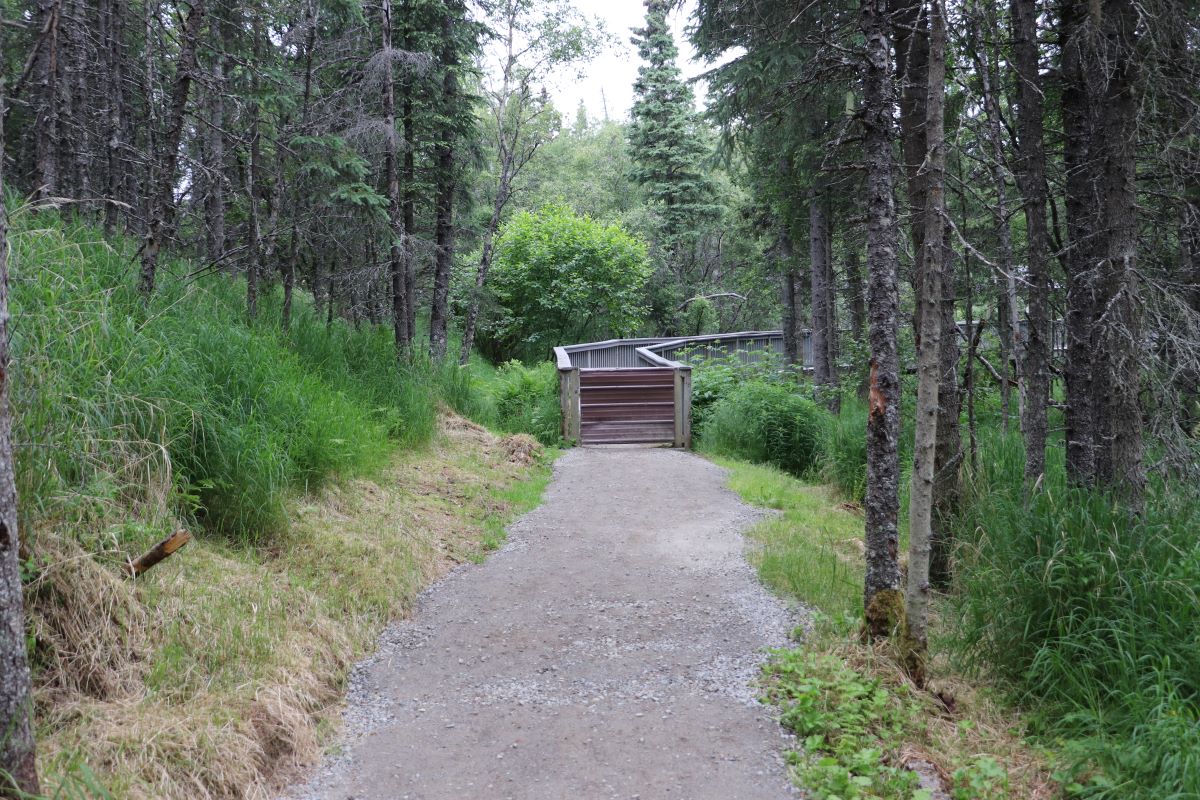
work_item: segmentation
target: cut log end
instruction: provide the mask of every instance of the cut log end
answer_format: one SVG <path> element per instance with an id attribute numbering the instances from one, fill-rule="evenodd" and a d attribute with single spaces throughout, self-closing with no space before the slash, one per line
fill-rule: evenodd
<path id="1" fill-rule="evenodd" d="M 153 547 L 135 560 L 128 561 L 125 568 L 126 575 L 132 578 L 140 575 L 168 557 L 188 543 L 192 537 L 188 530 L 180 529 L 158 543 Z"/>

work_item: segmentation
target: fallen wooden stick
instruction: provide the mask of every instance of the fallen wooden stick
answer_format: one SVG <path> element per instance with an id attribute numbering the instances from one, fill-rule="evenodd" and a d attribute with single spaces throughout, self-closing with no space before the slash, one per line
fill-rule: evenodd
<path id="1" fill-rule="evenodd" d="M 190 533 L 184 529 L 180 529 L 153 547 L 135 560 L 126 563 L 126 572 L 128 577 L 136 577 L 165 559 L 188 543 L 192 538 Z"/>

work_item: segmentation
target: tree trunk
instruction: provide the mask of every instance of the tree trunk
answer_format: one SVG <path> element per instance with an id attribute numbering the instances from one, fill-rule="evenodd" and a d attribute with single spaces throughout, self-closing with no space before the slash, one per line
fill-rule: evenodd
<path id="1" fill-rule="evenodd" d="M 174 211 L 174 186 L 180 144 L 184 128 L 186 108 L 191 85 L 197 66 L 197 43 L 205 12 L 204 0 L 194 0 L 184 25 L 174 85 L 172 90 L 166 134 L 162 147 L 162 162 L 157 170 L 157 185 L 152 185 L 150 197 L 151 214 L 142 251 L 139 290 L 143 297 L 148 299 L 154 291 L 158 256 Z"/>
<path id="2" fill-rule="evenodd" d="M 53 196 L 58 192 L 59 108 L 59 28 L 61 8 L 60 0 L 39 0 L 37 15 L 39 35 L 33 71 L 35 87 L 33 98 L 35 156 L 34 195 L 39 200 Z"/>
<path id="3" fill-rule="evenodd" d="M 407 319 L 406 267 L 404 257 L 407 235 L 400 196 L 395 108 L 394 76 L 392 62 L 392 15 L 391 0 L 384 0 L 381 6 L 381 48 L 385 58 L 386 70 L 383 89 L 383 107 L 385 128 L 385 176 L 389 206 L 389 271 L 391 283 L 392 316 L 395 342 L 398 358 L 408 349 L 410 342 Z"/>
<path id="4" fill-rule="evenodd" d="M 455 132 L 449 121 L 451 110 L 460 103 L 457 79 L 458 57 L 453 40 L 453 16 L 448 13 L 444 16 L 442 31 L 443 46 L 441 58 L 443 73 L 442 98 L 442 115 L 447 121 L 441 132 L 437 156 L 437 181 L 435 232 L 435 264 L 430 323 L 430 353 L 435 362 L 444 359 L 448 348 L 449 288 L 454 252 L 453 202 L 457 184 L 454 157 Z"/>
<path id="5" fill-rule="evenodd" d="M 896 75 L 900 85 L 899 108 L 899 127 L 906 188 L 910 235 L 914 262 L 912 280 L 915 298 L 922 295 L 920 284 L 921 275 L 920 262 L 922 257 L 925 228 L 923 217 L 925 210 L 925 175 L 921 167 L 927 151 L 925 133 L 927 91 L 927 75 L 929 59 L 928 20 L 922 9 L 924 0 L 896 0 L 892 10 L 891 21 L 896 53 Z M 921 308 L 918 302 L 914 309 L 913 324 L 914 334 L 919 338 L 921 328 L 920 319 Z"/>
<path id="6" fill-rule="evenodd" d="M 252 112 L 249 165 L 246 174 L 246 190 L 248 209 L 248 260 L 246 273 L 247 289 L 247 319 L 251 321 L 256 320 L 258 308 L 258 293 L 262 256 L 260 210 L 257 190 L 260 153 L 258 106 L 255 105 Z"/>
<path id="7" fill-rule="evenodd" d="M 974 288 L 970 253 L 964 253 L 963 259 L 966 294 L 964 305 L 967 336 L 967 355 L 963 378 L 967 407 L 969 465 L 973 473 L 977 474 L 978 466 L 977 427 L 975 403 L 975 362 L 980 332 L 983 326 L 983 320 L 976 322 L 974 315 Z M 963 221 L 967 219 L 967 204 L 963 201 Z"/>
<path id="8" fill-rule="evenodd" d="M 827 191 L 824 198 L 825 234 L 825 261 L 826 273 L 824 282 L 825 290 L 826 320 L 825 318 L 827 359 L 830 368 L 828 386 L 828 408 L 835 414 L 840 413 L 841 400 L 839 386 L 838 360 L 839 356 L 839 332 L 837 312 L 837 279 L 834 267 L 833 248 L 833 211 L 829 195 Z"/>
<path id="9" fill-rule="evenodd" d="M 1102 162 L 1104 231 L 1108 234 L 1100 275 L 1103 309 L 1100 319 L 1100 335 L 1105 364 L 1103 387 L 1097 386 L 1102 415 L 1101 444 L 1097 461 L 1097 479 L 1137 507 L 1142 501 L 1146 480 L 1143 458 L 1144 445 L 1141 402 L 1141 354 L 1143 343 L 1140 299 L 1137 278 L 1137 203 L 1136 190 L 1138 45 L 1136 40 L 1140 14 L 1133 0 L 1111 0 L 1105 14 L 1105 57 L 1111 66 L 1101 102 L 1101 117 L 1106 156 Z"/>
<path id="10" fill-rule="evenodd" d="M 416 272 L 416 262 L 413 244 L 413 232 L 415 228 L 415 196 L 417 191 L 415 169 L 415 140 L 411 83 L 402 101 L 402 122 L 404 133 L 403 184 L 403 208 L 404 228 L 406 232 L 404 251 L 404 283 L 405 311 L 404 315 L 407 339 L 411 342 L 415 336 L 416 303 L 415 298 Z M 411 49 L 407 41 L 405 49 Z"/>
<path id="11" fill-rule="evenodd" d="M 90 215 L 93 208 L 92 176 L 94 169 L 91 157 L 95 150 L 92 143 L 94 129 L 89 100 L 97 93 L 88 83 L 97 66 L 89 59 L 87 36 L 94 30 L 95 23 L 90 17 L 89 11 L 94 2 L 85 4 L 77 0 L 70 0 L 65 9 L 65 49 L 61 54 L 64 64 L 64 87 L 63 124 L 60 130 L 60 189 L 77 201 L 66 208 L 72 215 L 81 213 Z M 70 178 L 64 179 L 63 171 Z"/>
<path id="12" fill-rule="evenodd" d="M 1136 505 L 1140 500 L 1145 482 L 1140 401 L 1140 304 L 1136 281 L 1135 149 L 1136 103 L 1136 9 L 1130 0 L 1110 0 L 1100 5 L 1061 4 L 1060 32 L 1063 61 L 1062 106 L 1066 138 L 1064 154 L 1067 174 L 1068 284 L 1067 307 L 1067 464 L 1069 480 L 1081 486 L 1103 485 L 1115 489 Z"/>
<path id="13" fill-rule="evenodd" d="M 40 790 L 37 772 L 32 722 L 33 704 L 28 661 L 20 568 L 17 502 L 11 429 L 12 422 L 8 391 L 9 361 L 9 342 L 7 217 L 4 204 L 0 201 L 0 612 L 0 731 L 0 769 L 10 777 L 21 793 L 38 794 Z M 5 159 L 3 127 L 5 98 L 4 79 L 0 74 L 0 199 L 4 196 L 3 168 Z M 17 792 L 0 789 L 0 796 L 16 796 Z"/>
<path id="14" fill-rule="evenodd" d="M 128 124 L 128 103 L 125 82 L 125 71 L 124 22 L 125 12 L 123 0 L 108 0 L 103 13 L 106 18 L 104 30 L 105 75 L 107 79 L 105 107 L 106 138 L 105 147 L 107 170 L 106 199 L 104 219 L 105 232 L 109 235 L 115 233 L 119 207 L 117 201 L 129 199 L 125 191 L 127 180 L 127 164 L 125 151 L 128 146 L 128 140 L 125 135 Z"/>
<path id="15" fill-rule="evenodd" d="M 848 243 L 846 258 L 847 297 L 850 310 L 852 333 L 854 340 L 856 357 L 868 348 L 867 330 L 866 290 L 861 266 L 859 248 L 856 243 Z M 869 370 L 860 367 L 855 368 L 856 382 L 856 394 L 860 401 L 866 402 L 869 395 Z"/>
<path id="16" fill-rule="evenodd" d="M 1001 344 L 1006 356 L 1006 370 L 1011 358 L 1018 387 L 1019 418 L 1024 420 L 1024 396 L 1026 391 L 1021 344 L 1020 302 L 1017 295 L 1013 248 L 1009 219 L 1003 131 L 999 104 L 993 77 L 991 53 L 985 50 L 985 42 L 995 41 L 997 32 L 984 17 L 978 4 L 972 10 L 969 22 L 972 56 L 980 86 L 985 113 L 984 133 L 990 157 L 989 167 L 997 199 L 992 209 L 998 244 L 996 268 L 999 283 L 1005 287 L 1004 308 L 1007 323 L 1000 329 L 1007 339 Z M 1001 390 L 1007 395 L 1007 387 Z"/>
<path id="17" fill-rule="evenodd" d="M 938 412 L 935 452 L 935 474 L 933 488 L 933 536 L 930 574 L 933 585 L 943 589 L 948 588 L 952 577 L 951 558 L 953 547 L 953 519 L 960 501 L 962 449 L 960 418 L 962 409 L 962 394 L 958 379 L 958 365 L 960 360 L 959 335 L 956 313 L 957 287 L 953 265 L 954 254 L 949 242 L 950 229 L 945 223 L 944 156 L 940 191 L 942 219 L 939 231 L 942 235 L 940 270 L 940 302 L 937 308 L 940 322 Z"/>
<path id="18" fill-rule="evenodd" d="M 1045 452 L 1048 428 L 1047 411 L 1050 389 L 1050 368 L 1053 334 L 1050 310 L 1049 239 L 1046 221 L 1046 162 L 1043 127 L 1044 93 L 1040 77 L 1037 32 L 1038 0 L 1011 0 L 1013 36 L 1012 54 L 1016 88 L 1018 143 L 1016 169 L 1017 184 L 1022 196 L 1026 224 L 1027 302 L 1027 323 L 1023 338 L 1024 349 L 1016 354 L 1023 362 L 1025 385 L 1021 424 L 1025 445 L 1025 480 L 1032 487 L 1045 472 Z"/>
<path id="19" fill-rule="evenodd" d="M 290 331 L 296 270 L 295 266 L 297 257 L 299 236 L 296 228 L 293 226 L 289 240 L 287 253 L 282 260 L 280 267 L 283 287 L 283 301 L 281 309 L 281 327 L 284 332 Z"/>
<path id="20" fill-rule="evenodd" d="M 814 188 L 809 195 L 810 284 L 811 288 L 813 367 L 813 381 L 818 401 L 832 407 L 833 395 L 831 389 L 833 366 L 830 360 L 831 351 L 829 342 L 830 300 L 828 253 L 828 224 L 825 214 L 824 198 L 819 190 Z"/>
<path id="21" fill-rule="evenodd" d="M 924 256 L 929 172 L 925 160 L 929 151 L 927 129 L 928 77 L 933 58 L 930 52 L 930 22 L 922 0 L 904 0 L 891 17 L 896 39 L 897 71 L 901 83 L 900 124 L 902 150 L 905 164 L 911 240 L 914 254 L 913 286 L 915 298 L 924 297 L 922 260 Z M 942 400 L 938 417 L 934 490 L 935 525 L 940 529 L 935 534 L 937 577 L 942 578 L 940 566 L 948 563 L 945 551 L 949 541 L 942 520 L 953 512 L 958 500 L 961 445 L 958 420 L 961 401 L 957 379 L 958 346 L 954 305 L 955 287 L 952 280 L 944 280 L 934 311 L 940 316 L 942 349 L 938 352 L 941 359 L 939 396 Z M 914 338 L 918 351 L 923 333 L 923 304 L 916 302 L 913 319 Z M 944 240 L 940 263 L 949 263 L 951 248 Z"/>
<path id="22" fill-rule="evenodd" d="M 781 277 L 781 292 L 783 309 L 782 314 L 782 326 L 783 346 L 785 361 L 788 366 L 800 368 L 804 366 L 801 361 L 800 346 L 797 328 L 797 294 L 796 287 L 797 275 L 792 269 L 785 269 Z"/>
<path id="23" fill-rule="evenodd" d="M 889 636 L 903 621 L 898 552 L 899 470 L 897 444 L 900 431 L 900 390 L 897 339 L 898 333 L 898 235 L 893 194 L 893 147 L 892 110 L 894 102 L 888 22 L 887 0 L 861 0 L 860 27 L 865 39 L 865 58 L 863 64 L 863 91 L 864 155 L 867 167 L 867 298 L 871 355 L 867 444 L 867 480 L 865 506 L 865 561 L 864 601 L 867 633 L 871 636 Z"/>
<path id="24" fill-rule="evenodd" d="M 905 664 L 915 683 L 924 686 L 928 646 L 928 619 L 935 468 L 942 361 L 940 350 L 943 327 L 939 306 L 942 301 L 943 271 L 946 265 L 944 243 L 945 217 L 944 85 L 945 77 L 945 22 L 940 0 L 929 2 L 929 47 L 925 131 L 928 152 L 924 158 L 926 201 L 924 247 L 921 253 L 920 340 L 918 351 L 918 387 L 914 441 L 914 460 L 910 498 L 910 537 L 906 600 Z"/>
<path id="25" fill-rule="evenodd" d="M 454 253 L 453 198 L 455 187 L 453 172 L 453 152 L 447 145 L 439 156 L 439 185 L 437 190 L 435 228 L 435 266 L 430 327 L 430 352 L 434 360 L 444 359 L 447 352 L 449 308 L 449 285 Z"/>
<path id="26" fill-rule="evenodd" d="M 225 154 L 224 130 L 225 124 L 224 102 L 225 84 L 225 54 L 217 51 L 212 69 L 212 86 L 209 93 L 209 127 L 206 134 L 208 178 L 204 206 L 207 256 L 211 262 L 218 262 L 223 259 L 225 252 L 225 207 L 224 188 L 225 172 L 224 168 Z"/>
<path id="27" fill-rule="evenodd" d="M 498 191 L 493 206 L 492 214 L 484 234 L 481 256 L 467 310 L 459 359 L 460 364 L 464 365 L 468 363 L 474 342 L 475 333 L 484 285 L 491 266 L 495 237 L 499 227 L 502 210 L 508 199 L 510 179 L 508 165 L 503 165 Z"/>

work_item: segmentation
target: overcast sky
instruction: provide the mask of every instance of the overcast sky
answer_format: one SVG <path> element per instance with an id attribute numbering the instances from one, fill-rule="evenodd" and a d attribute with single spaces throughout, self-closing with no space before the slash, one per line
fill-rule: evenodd
<path id="1" fill-rule="evenodd" d="M 633 84 L 636 78 L 639 61 L 635 46 L 630 42 L 631 28 L 644 25 L 645 8 L 641 0 L 574 0 L 574 5 L 587 15 L 599 17 L 617 41 L 610 49 L 585 67 L 582 80 L 573 75 L 556 77 L 550 89 L 556 105 L 567 120 L 571 120 L 581 99 L 593 119 L 603 118 L 605 104 L 610 119 L 626 119 L 633 100 Z M 685 78 L 691 78 L 705 71 L 705 66 L 692 60 L 695 51 L 683 33 L 695 5 L 695 0 L 686 0 L 669 17 L 680 54 L 679 65 Z M 704 86 L 698 83 L 695 87 L 698 108 L 704 99 Z"/>

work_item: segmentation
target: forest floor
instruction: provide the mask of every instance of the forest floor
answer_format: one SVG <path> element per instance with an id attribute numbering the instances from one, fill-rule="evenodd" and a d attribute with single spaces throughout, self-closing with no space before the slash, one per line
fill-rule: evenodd
<path id="1" fill-rule="evenodd" d="M 764 515 L 729 490 L 725 470 L 695 455 L 663 448 L 571 449 L 557 461 L 543 504 L 509 527 L 506 544 L 482 565 L 463 565 L 420 596 L 412 619 L 395 624 L 381 637 L 379 651 L 358 666 L 351 681 L 342 744 L 290 798 L 544 798 L 581 797 L 782 798 L 795 796 L 781 753 L 789 743 L 769 708 L 758 703 L 756 682 L 767 648 L 784 646 L 807 612 L 768 593 L 746 559 L 743 532 Z"/>

